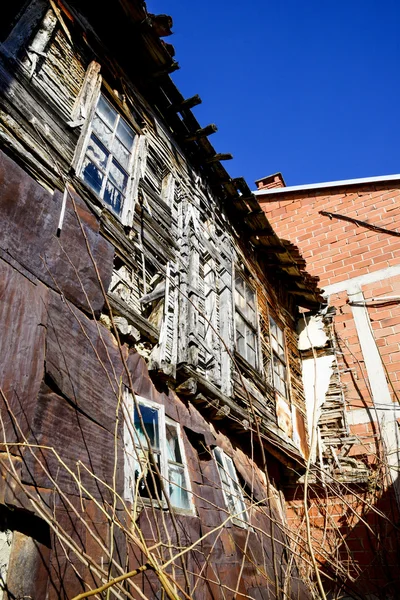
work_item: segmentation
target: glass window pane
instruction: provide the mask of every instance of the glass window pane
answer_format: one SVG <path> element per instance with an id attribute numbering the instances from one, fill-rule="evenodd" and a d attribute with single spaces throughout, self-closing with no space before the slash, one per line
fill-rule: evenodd
<path id="1" fill-rule="evenodd" d="M 245 322 L 239 314 L 240 313 L 235 313 L 235 317 L 236 331 L 237 333 L 241 333 L 239 334 L 244 337 L 245 336 L 246 326 Z"/>
<path id="2" fill-rule="evenodd" d="M 256 326 L 257 319 L 256 318 L 256 313 L 255 308 L 254 308 L 248 304 L 246 308 L 246 313 L 245 313 L 248 319 L 252 325 Z"/>
<path id="3" fill-rule="evenodd" d="M 150 441 L 151 447 L 160 450 L 159 437 L 159 417 L 158 410 L 144 405 L 140 405 L 140 411 L 144 425 L 146 431 Z M 145 449 L 147 446 L 145 435 L 141 424 L 138 412 L 135 409 L 134 414 L 134 422 L 136 437 L 135 443 L 137 444 L 141 442 Z"/>
<path id="4" fill-rule="evenodd" d="M 238 274 L 236 274 L 235 279 L 235 288 L 239 293 L 240 295 L 244 297 L 245 296 L 244 285 L 244 281 L 242 277 Z"/>
<path id="5" fill-rule="evenodd" d="M 86 154 L 92 161 L 98 164 L 102 169 L 106 169 L 107 164 L 107 160 L 109 156 L 109 152 L 107 150 L 96 137 L 95 135 L 92 135 L 89 142 Z"/>
<path id="6" fill-rule="evenodd" d="M 174 462 L 182 464 L 182 460 L 179 442 L 177 427 L 173 425 L 167 424 L 166 427 L 166 434 L 167 448 L 168 460 Z"/>
<path id="7" fill-rule="evenodd" d="M 108 124 L 111 129 L 114 129 L 115 124 L 117 117 L 117 113 L 109 103 L 103 96 L 100 96 L 96 110 L 97 113 L 101 116 L 102 120 Z"/>
<path id="8" fill-rule="evenodd" d="M 89 160 L 88 157 L 85 157 L 83 165 L 82 175 L 85 182 L 98 194 L 100 194 L 103 180 L 104 176 L 102 172 L 98 168 L 98 167 Z"/>
<path id="9" fill-rule="evenodd" d="M 112 151 L 113 155 L 120 164 L 120 165 L 126 169 L 128 169 L 129 165 L 130 156 L 131 156 L 127 149 L 121 143 L 117 138 L 115 138 L 112 147 Z"/>
<path id="10" fill-rule="evenodd" d="M 257 346 L 257 337 L 256 332 L 252 330 L 248 327 L 247 330 L 247 344 L 252 348 L 255 350 Z"/>
<path id="11" fill-rule="evenodd" d="M 136 483 L 139 478 L 138 489 L 139 495 L 144 498 L 154 499 L 161 498 L 161 485 L 158 477 L 151 465 L 148 454 L 146 450 L 137 449 L 137 456 L 134 461 L 135 467 L 134 477 L 135 485 L 134 493 L 136 490 Z M 154 453 L 154 458 L 156 462 L 158 469 L 161 470 L 160 455 Z"/>
<path id="12" fill-rule="evenodd" d="M 107 148 L 111 148 L 110 147 L 112 136 L 112 130 L 95 114 L 93 121 L 92 127 L 96 135 Z"/>
<path id="13" fill-rule="evenodd" d="M 236 332 L 236 349 L 245 359 L 246 353 L 246 347 L 245 338 L 243 334 L 241 333 L 239 329 L 237 329 Z"/>
<path id="14" fill-rule="evenodd" d="M 246 314 L 246 303 L 244 295 L 242 295 L 237 291 L 239 290 L 235 290 L 235 304 L 241 309 L 244 314 Z"/>
<path id="15" fill-rule="evenodd" d="M 248 346 L 247 347 L 247 354 L 246 358 L 249 364 L 255 368 L 256 368 L 257 360 L 257 358 L 256 351 L 252 348 Z"/>
<path id="16" fill-rule="evenodd" d="M 276 339 L 277 333 L 277 327 L 275 321 L 274 321 L 271 316 L 269 319 L 270 325 L 270 330 L 271 336 L 275 337 Z"/>
<path id="17" fill-rule="evenodd" d="M 110 181 L 107 181 L 106 186 L 104 193 L 104 201 L 111 206 L 116 213 L 121 214 L 124 201 L 124 195 L 116 188 L 112 185 Z"/>
<path id="18" fill-rule="evenodd" d="M 121 118 L 120 119 L 117 128 L 116 134 L 119 139 L 129 152 L 132 150 L 133 143 L 135 134 L 131 127 Z"/>
<path id="19" fill-rule="evenodd" d="M 253 307 L 255 307 L 255 293 L 247 284 L 246 286 L 246 297 L 247 303 L 251 305 Z"/>
<path id="20" fill-rule="evenodd" d="M 176 465 L 169 465 L 168 473 L 169 485 L 169 496 L 171 503 L 174 507 L 188 510 L 190 507 L 189 495 L 187 489 L 187 485 L 184 468 Z"/>
<path id="21" fill-rule="evenodd" d="M 112 161 L 109 173 L 109 178 L 113 184 L 117 187 L 123 192 L 125 192 L 127 185 L 128 180 L 128 176 L 126 172 L 119 168 L 115 161 Z"/>

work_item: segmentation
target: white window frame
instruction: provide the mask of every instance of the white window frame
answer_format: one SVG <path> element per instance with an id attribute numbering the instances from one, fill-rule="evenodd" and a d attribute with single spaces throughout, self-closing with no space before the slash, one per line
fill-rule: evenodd
<path id="1" fill-rule="evenodd" d="M 275 390 L 279 393 L 281 397 L 288 401 L 290 399 L 288 373 L 288 367 L 286 349 L 286 343 L 284 330 L 270 314 L 269 316 L 270 333 L 271 353 L 271 367 L 272 383 Z M 275 358 L 284 370 L 284 380 L 275 370 L 275 364 L 274 360 Z M 279 339 L 272 332 L 273 324 L 281 334 L 283 343 L 280 343 Z M 284 394 L 282 390 L 277 388 L 275 384 L 275 376 L 284 384 Z M 278 349 L 274 348 L 274 344 L 273 341 L 275 341 Z"/>
<path id="2" fill-rule="evenodd" d="M 172 498 L 168 495 L 169 501 L 175 510 L 180 513 L 191 514 L 195 514 L 194 500 L 188 470 L 181 429 L 180 424 L 165 415 L 165 410 L 163 405 L 153 402 L 140 396 L 135 396 L 138 404 L 158 411 L 158 431 L 160 451 L 160 470 L 163 481 L 163 486 L 167 493 L 170 482 L 168 477 L 170 464 L 178 465 L 183 468 L 189 504 L 189 508 L 182 508 L 173 504 Z M 135 500 L 135 485 L 134 474 L 137 467 L 138 460 L 134 442 L 134 421 L 135 405 L 132 394 L 126 390 L 124 397 L 123 409 L 124 419 L 124 455 L 125 459 L 124 468 L 124 498 L 133 503 Z M 176 428 L 177 436 L 182 463 L 172 463 L 168 458 L 166 434 L 166 424 Z M 138 496 L 137 498 L 142 506 L 153 503 L 155 506 L 159 505 L 156 498 L 150 499 Z M 163 509 L 168 507 L 165 498 L 160 498 Z"/>
<path id="3" fill-rule="evenodd" d="M 251 367 L 257 371 L 260 371 L 260 345 L 259 322 L 257 304 L 257 294 L 255 290 L 241 270 L 235 267 L 233 273 L 233 293 L 234 315 L 235 350 Z M 247 335 L 245 335 L 245 347 L 246 351 L 244 356 L 238 349 L 238 339 L 236 323 L 236 312 L 244 322 L 246 327 L 245 334 L 249 328 L 254 333 L 255 337 L 255 349 L 256 357 L 254 366 L 248 359 L 247 354 Z M 255 323 L 253 324 L 243 312 L 236 302 L 236 278 L 241 277 L 245 287 L 245 295 L 247 289 L 253 293 L 254 299 Z"/>
<path id="4" fill-rule="evenodd" d="M 220 479 L 221 483 L 221 487 L 225 502 L 227 508 L 232 517 L 232 523 L 243 528 L 250 528 L 249 519 L 241 485 L 238 480 L 237 471 L 232 458 L 225 453 L 222 449 L 216 447 L 213 451 L 214 458 Z M 225 476 L 225 482 L 221 473 L 222 469 Z M 219 456 L 220 462 L 218 460 L 217 456 Z"/>
<path id="5" fill-rule="evenodd" d="M 117 103 L 113 102 L 106 90 L 99 85 L 97 92 L 93 97 L 93 104 L 82 131 L 81 139 L 78 144 L 73 164 L 76 173 L 81 180 L 101 201 L 104 206 L 109 210 L 125 225 L 132 225 L 138 186 L 139 177 L 144 177 L 147 144 L 145 136 L 141 133 L 118 107 Z M 120 214 L 114 210 L 112 206 L 105 201 L 103 197 L 106 183 L 113 158 L 118 161 L 110 150 L 103 182 L 101 192 L 97 193 L 83 177 L 83 166 L 87 151 L 93 131 L 93 122 L 95 117 L 98 104 L 101 97 L 107 102 L 118 115 L 117 121 L 114 127 L 112 140 L 114 138 L 118 122 L 122 119 L 132 130 L 135 136 L 129 161 L 127 168 L 121 166 L 128 176 L 125 198 L 122 209 Z"/>

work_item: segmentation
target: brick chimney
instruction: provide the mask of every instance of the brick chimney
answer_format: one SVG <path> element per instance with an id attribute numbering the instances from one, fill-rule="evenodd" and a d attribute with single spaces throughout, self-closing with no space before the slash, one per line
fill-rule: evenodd
<path id="1" fill-rule="evenodd" d="M 286 187 L 286 185 L 282 175 L 280 172 L 278 172 L 255 181 L 258 190 L 262 189 L 281 188 Z"/>

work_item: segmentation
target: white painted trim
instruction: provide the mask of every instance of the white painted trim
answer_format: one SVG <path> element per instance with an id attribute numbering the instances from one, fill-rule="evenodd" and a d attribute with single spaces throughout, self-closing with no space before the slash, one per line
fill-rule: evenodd
<path id="1" fill-rule="evenodd" d="M 323 292 L 324 297 L 347 290 L 354 285 L 363 286 L 400 275 L 400 264 L 394 266 L 379 270 L 363 275 L 338 282 L 324 287 Z"/>
<path id="2" fill-rule="evenodd" d="M 255 196 L 282 194 L 297 191 L 305 191 L 309 190 L 357 185 L 372 183 L 395 181 L 400 181 L 400 174 L 391 174 L 393 175 L 380 176 L 363 178 L 344 180 L 339 180 L 319 183 L 290 186 L 279 188 L 260 189 L 253 192 Z"/>
<path id="3" fill-rule="evenodd" d="M 399 476 L 400 454 L 400 433 L 397 419 L 398 415 L 397 406 L 393 404 L 383 364 L 372 329 L 368 311 L 364 303 L 364 296 L 359 284 L 354 282 L 348 289 L 349 300 L 360 304 L 351 307 L 359 341 L 366 368 L 374 406 L 371 410 L 371 419 L 378 422 L 381 436 L 385 450 L 386 458 L 398 505 L 400 506 L 400 483 Z M 377 404 L 381 410 L 376 409 Z"/>

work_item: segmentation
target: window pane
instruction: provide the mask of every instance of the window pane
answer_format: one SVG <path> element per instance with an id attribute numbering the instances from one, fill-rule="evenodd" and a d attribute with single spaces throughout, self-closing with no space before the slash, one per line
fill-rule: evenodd
<path id="1" fill-rule="evenodd" d="M 121 214 L 124 200 L 124 195 L 107 180 L 106 187 L 104 193 L 104 201 L 112 207 L 117 214 Z"/>
<path id="2" fill-rule="evenodd" d="M 159 417 L 158 410 L 144 405 L 140 405 L 140 410 L 145 429 L 149 438 L 151 447 L 159 450 L 160 446 L 159 441 Z M 136 437 L 135 443 L 138 444 L 141 442 L 145 449 L 147 446 L 145 435 L 141 425 L 138 412 L 135 409 L 134 414 L 134 422 Z"/>
<path id="3" fill-rule="evenodd" d="M 168 456 L 168 460 L 174 462 L 182 464 L 182 460 L 179 443 L 178 434 L 176 426 L 171 425 L 167 424 L 166 427 L 167 452 Z"/>
<path id="4" fill-rule="evenodd" d="M 255 368 L 256 368 L 256 351 L 252 348 L 248 346 L 247 349 L 247 356 L 246 358 L 249 364 Z"/>
<path id="5" fill-rule="evenodd" d="M 169 465 L 168 473 L 169 485 L 169 497 L 172 505 L 177 508 L 187 509 L 191 509 L 185 474 L 184 467 L 173 465 Z"/>
<path id="6" fill-rule="evenodd" d="M 239 353 L 244 357 L 246 357 L 246 349 L 245 334 L 245 330 L 246 326 L 243 320 L 238 313 L 235 314 L 236 332 L 236 348 Z"/>
<path id="7" fill-rule="evenodd" d="M 154 499 L 161 498 L 161 487 L 159 479 L 150 462 L 148 452 L 137 448 L 137 457 L 134 462 L 135 466 L 135 471 L 134 475 L 135 487 L 134 494 L 135 492 L 138 479 L 139 479 L 138 488 L 138 495 L 144 498 Z M 160 472 L 161 469 L 160 460 L 160 455 L 154 453 L 154 458 Z"/>
<path id="8" fill-rule="evenodd" d="M 226 455 L 219 449 L 215 449 L 214 454 L 217 461 L 217 465 L 221 480 L 223 491 L 224 491 L 228 510 L 231 515 L 238 515 L 236 518 L 232 519 L 233 523 L 243 526 L 243 521 L 247 523 L 248 521 L 243 496 L 242 490 L 237 480 L 237 474 L 232 459 Z"/>
<path id="9" fill-rule="evenodd" d="M 131 156 L 127 149 L 121 143 L 116 137 L 113 142 L 112 151 L 113 155 L 118 161 L 123 168 L 128 169 L 130 157 Z"/>
<path id="10" fill-rule="evenodd" d="M 117 116 L 117 112 L 113 108 L 103 96 L 100 96 L 96 111 L 101 117 L 103 121 L 107 123 L 111 129 L 114 129 L 115 124 Z"/>
<path id="11" fill-rule="evenodd" d="M 235 288 L 239 293 L 240 295 L 244 297 L 245 296 L 244 285 L 244 281 L 242 277 L 238 274 L 236 274 L 235 279 Z"/>
<path id="12" fill-rule="evenodd" d="M 109 152 L 107 150 L 94 135 L 92 135 L 89 142 L 87 150 L 87 156 L 100 167 L 103 169 L 106 169 L 108 156 L 109 156 Z"/>
<path id="13" fill-rule="evenodd" d="M 99 170 L 97 166 L 92 163 L 86 156 L 83 165 L 83 170 L 82 172 L 84 180 L 97 194 L 100 194 L 102 185 L 102 182 L 104 177 L 103 173 Z"/>
<path id="14" fill-rule="evenodd" d="M 131 127 L 121 118 L 120 119 L 117 127 L 117 131 L 116 133 L 119 139 L 129 152 L 132 150 L 133 143 L 135 134 Z"/>
<path id="15" fill-rule="evenodd" d="M 123 192 L 125 192 L 127 185 L 128 180 L 128 176 L 126 172 L 119 168 L 115 161 L 113 160 L 110 168 L 109 177 L 112 183 L 117 187 Z"/>
<path id="16" fill-rule="evenodd" d="M 246 303 L 244 295 L 240 294 L 237 289 L 236 291 L 235 289 L 235 304 L 241 309 L 244 314 L 246 314 Z"/>
<path id="17" fill-rule="evenodd" d="M 107 148 L 110 148 L 111 141 L 112 135 L 112 130 L 95 114 L 93 121 L 93 129 L 96 135 Z"/>
<path id="18" fill-rule="evenodd" d="M 277 336 L 277 327 L 275 321 L 274 321 L 271 316 L 269 319 L 270 325 L 270 330 L 271 336 L 272 336 L 276 338 Z"/>
<path id="19" fill-rule="evenodd" d="M 274 351 L 278 354 L 279 354 L 279 347 L 277 342 L 275 338 L 273 336 L 271 339 L 271 345 Z"/>
<path id="20" fill-rule="evenodd" d="M 254 309 L 251 305 L 247 304 L 246 311 L 245 313 L 248 319 L 252 325 L 256 326 L 256 322 L 257 322 L 256 318 L 256 314 L 255 307 Z"/>
<path id="21" fill-rule="evenodd" d="M 246 286 L 246 299 L 248 304 L 250 304 L 250 306 L 255 307 L 255 293 L 247 284 Z"/>

